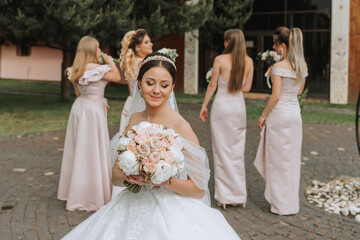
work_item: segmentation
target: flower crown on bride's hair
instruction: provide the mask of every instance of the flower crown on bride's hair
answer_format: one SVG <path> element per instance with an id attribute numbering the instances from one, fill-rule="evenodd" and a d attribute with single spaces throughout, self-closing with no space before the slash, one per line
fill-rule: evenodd
<path id="1" fill-rule="evenodd" d="M 161 54 L 145 58 L 142 63 L 141 66 L 142 66 L 148 62 L 156 60 L 163 61 L 165 61 L 171 63 L 176 70 L 176 66 L 175 64 L 169 57 L 162 55 L 164 54 L 159 55 Z"/>

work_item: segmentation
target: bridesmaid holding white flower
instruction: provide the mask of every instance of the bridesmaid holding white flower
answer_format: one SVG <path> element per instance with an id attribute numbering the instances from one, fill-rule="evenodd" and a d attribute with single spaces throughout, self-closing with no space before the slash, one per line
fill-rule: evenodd
<path id="1" fill-rule="evenodd" d="M 262 129 L 261 138 L 254 164 L 259 172 L 266 182 L 265 193 L 265 197 L 271 206 L 271 212 L 281 215 L 289 215 L 299 213 L 299 197 L 300 175 L 302 136 L 302 122 L 299 104 L 297 96 L 301 94 L 304 88 L 305 80 L 308 74 L 307 67 L 304 57 L 303 50 L 303 36 L 301 30 L 297 28 L 288 29 L 284 28 L 280 34 L 274 40 L 274 47 L 279 55 L 283 55 L 283 60 L 275 64 L 271 70 L 273 84 L 272 89 L 272 94 L 264 110 L 257 123 L 259 128 Z"/>
<path id="2" fill-rule="evenodd" d="M 215 197 L 218 206 L 222 206 L 225 210 L 227 204 L 234 206 L 238 206 L 241 202 L 244 208 L 247 197 L 244 156 L 246 132 L 246 110 L 243 92 L 249 92 L 251 88 L 253 77 L 253 62 L 251 58 L 247 56 L 245 42 L 245 38 L 241 29 L 229 29 L 224 34 L 224 43 L 225 49 L 222 54 L 216 57 L 214 61 L 212 74 L 200 113 L 200 117 L 204 123 L 208 114 L 207 106 L 216 89 L 218 89 L 211 111 L 211 122 L 212 144 L 214 160 L 215 180 Z"/>

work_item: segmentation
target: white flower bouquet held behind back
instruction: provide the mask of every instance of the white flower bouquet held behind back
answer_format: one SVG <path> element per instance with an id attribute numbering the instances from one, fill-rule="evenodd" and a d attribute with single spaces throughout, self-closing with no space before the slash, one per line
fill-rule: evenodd
<path id="1" fill-rule="evenodd" d="M 277 51 L 272 51 L 268 50 L 262 53 L 260 52 L 259 51 L 258 56 L 260 56 L 262 61 L 265 61 L 268 65 L 269 67 L 273 66 L 276 62 L 278 62 L 282 60 L 282 57 L 275 52 Z M 270 89 L 271 87 L 271 85 L 269 81 L 269 76 L 270 78 L 269 72 L 269 68 L 264 75 L 267 79 L 267 84 Z"/>
<path id="2" fill-rule="evenodd" d="M 183 148 L 178 134 L 176 134 L 174 130 L 160 124 L 153 124 L 146 122 L 141 122 L 140 124 L 133 127 L 125 133 L 119 136 L 117 144 L 118 159 L 117 163 L 122 171 L 127 175 L 140 175 L 144 176 L 146 180 L 151 179 L 152 184 L 160 184 L 177 175 L 184 167 L 184 161 Z M 135 184 L 131 184 L 124 180 L 124 186 L 129 190 L 135 193 L 139 192 L 142 186 Z"/>
<path id="3" fill-rule="evenodd" d="M 213 70 L 213 68 L 211 67 L 206 74 L 206 79 L 209 84 L 210 81 L 212 76 Z"/>

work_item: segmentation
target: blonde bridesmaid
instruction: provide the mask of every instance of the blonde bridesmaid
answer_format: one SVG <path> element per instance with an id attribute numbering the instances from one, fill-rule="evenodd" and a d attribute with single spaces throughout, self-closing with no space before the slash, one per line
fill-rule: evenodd
<path id="1" fill-rule="evenodd" d="M 120 67 L 125 76 L 125 79 L 128 85 L 129 91 L 129 95 L 124 105 L 121 116 L 120 123 L 120 131 L 124 130 L 130 107 L 138 73 L 141 64 L 144 57 L 153 52 L 152 47 L 153 45 L 150 39 L 146 30 L 142 29 L 133 30 L 126 33 L 121 42 L 122 46 L 120 57 Z M 114 198 L 118 193 L 125 188 L 113 186 L 112 191 L 112 198 Z"/>
<path id="2" fill-rule="evenodd" d="M 297 97 L 304 90 L 305 78 L 308 74 L 303 52 L 303 37 L 300 28 L 293 28 L 291 29 L 284 29 L 274 40 L 274 46 L 277 53 L 283 55 L 283 60 L 275 64 L 272 68 L 272 82 L 273 80 L 272 94 L 257 124 L 262 131 L 262 136 L 254 163 L 257 169 L 266 182 L 265 193 L 265 197 L 271 206 L 271 212 L 281 215 L 289 215 L 299 213 L 299 192 L 302 137 L 302 122 L 300 109 Z"/>
<path id="3" fill-rule="evenodd" d="M 121 116 L 120 123 L 120 131 L 122 131 L 124 127 L 126 121 L 130 106 L 138 73 L 141 63 L 144 57 L 153 52 L 152 47 L 153 45 L 146 30 L 144 29 L 138 29 L 137 31 L 133 30 L 126 33 L 121 42 L 122 46 L 120 57 L 120 67 L 125 76 L 125 80 L 127 81 L 129 90 L 129 95 L 124 105 Z"/>
<path id="4" fill-rule="evenodd" d="M 242 204 L 244 208 L 247 197 L 244 156 L 246 132 L 246 110 L 243 92 L 249 92 L 251 88 L 253 77 L 253 62 L 251 58 L 247 56 L 244 35 L 240 29 L 229 29 L 224 34 L 224 43 L 225 49 L 222 55 L 217 56 L 214 61 L 212 77 L 207 89 L 200 113 L 200 117 L 204 123 L 208 114 L 207 106 L 216 89 L 217 93 L 211 109 L 211 116 L 210 120 L 211 124 L 212 145 L 214 161 L 215 181 L 215 198 L 218 206 L 222 206 L 225 210 L 227 204 L 234 206 Z"/>
<path id="5" fill-rule="evenodd" d="M 69 78 L 73 84 L 77 97 L 71 109 L 66 132 L 63 156 L 62 160 L 57 199 L 67 201 L 66 209 L 70 211 L 78 210 L 95 211 L 111 200 L 111 178 L 112 168 L 109 156 L 109 137 L 107 121 L 107 103 L 104 97 L 104 91 L 105 87 L 109 81 L 118 82 L 121 80 L 120 73 L 115 65 L 111 56 L 103 54 L 105 65 L 96 64 L 99 60 L 101 50 L 100 50 L 98 41 L 94 38 L 89 36 L 85 36 L 79 42 L 73 66 L 68 72 Z"/>

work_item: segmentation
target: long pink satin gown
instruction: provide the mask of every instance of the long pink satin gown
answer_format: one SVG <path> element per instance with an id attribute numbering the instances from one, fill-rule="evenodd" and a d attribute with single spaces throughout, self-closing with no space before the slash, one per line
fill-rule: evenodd
<path id="1" fill-rule="evenodd" d="M 265 198 L 271 205 L 271 211 L 277 214 L 286 215 L 299 213 L 299 196 L 300 174 L 301 158 L 302 136 L 302 122 L 300 109 L 297 96 L 303 82 L 296 83 L 296 75 L 294 71 L 281 68 L 272 68 L 272 75 L 281 76 L 281 92 L 280 99 L 269 115 L 266 120 L 265 126 L 261 133 L 261 138 L 254 164 L 260 174 L 266 182 L 265 193 Z"/>
<path id="2" fill-rule="evenodd" d="M 224 204 L 237 203 L 245 203 L 247 198 L 244 155 L 246 136 L 246 107 L 242 91 L 233 94 L 228 91 L 228 82 L 221 76 L 219 76 L 218 84 L 218 88 L 215 99 L 212 105 L 210 117 L 212 140 L 212 145 L 214 161 L 215 183 L 215 194 L 214 198 L 219 202 Z"/>
<path id="3" fill-rule="evenodd" d="M 110 65 L 102 65 L 92 70 L 86 71 L 80 79 L 77 85 L 80 95 L 75 101 L 71 109 L 67 127 L 58 190 L 58 199 L 66 201 L 66 209 L 71 211 L 78 210 L 95 211 L 111 200 L 111 177 L 112 169 L 109 154 L 109 138 L 106 107 L 107 102 L 104 98 L 104 91 L 107 81 L 101 80 L 105 73 L 111 70 Z"/>
<path id="4" fill-rule="evenodd" d="M 129 92 L 129 96 L 127 98 L 123 107 L 123 108 L 120 120 L 120 126 L 119 130 L 121 131 L 125 129 L 126 128 L 125 124 L 128 116 L 131 105 L 133 95 L 136 83 L 137 83 L 137 80 L 135 79 L 128 79 Z M 112 189 L 112 199 L 120 192 L 126 188 L 122 187 L 113 186 Z M 143 60 L 142 58 L 137 58 L 133 66 L 133 67 L 135 71 L 136 78 L 139 71 L 139 62 Z"/>

